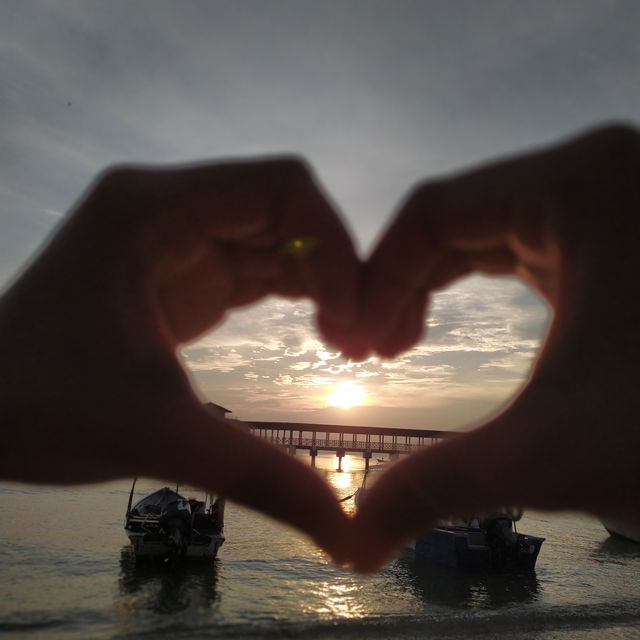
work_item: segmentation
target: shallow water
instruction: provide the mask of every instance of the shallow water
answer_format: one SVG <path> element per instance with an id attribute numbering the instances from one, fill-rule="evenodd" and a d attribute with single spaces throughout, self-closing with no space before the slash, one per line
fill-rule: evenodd
<path id="1" fill-rule="evenodd" d="M 311 638 L 483 638 L 512 637 L 526 639 L 640 638 L 640 546 L 611 539 L 596 519 L 577 515 L 525 514 L 518 530 L 546 537 L 535 572 L 521 575 L 464 573 L 417 560 L 406 554 L 374 576 L 362 576 L 327 563 L 322 553 L 296 533 L 257 514 L 231 504 L 227 507 L 224 545 L 216 562 L 192 562 L 173 571 L 160 564 L 142 565 L 135 563 L 122 526 L 130 486 L 127 481 L 104 485 L 69 489 L 54 489 L 7 485 L 0 488 L 0 632 L 4 638 L 272 638 L 304 635 Z M 361 482 L 362 468 L 340 474 L 329 469 L 335 460 L 321 457 L 318 464 L 341 496 L 350 495 Z M 139 481 L 136 493 L 144 494 L 158 487 L 149 481 Z"/>

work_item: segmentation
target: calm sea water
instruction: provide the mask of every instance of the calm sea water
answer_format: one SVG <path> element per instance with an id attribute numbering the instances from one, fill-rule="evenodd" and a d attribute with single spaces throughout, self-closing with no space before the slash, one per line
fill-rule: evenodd
<path id="1" fill-rule="evenodd" d="M 640 638 L 640 546 L 612 540 L 594 518 L 572 515 L 525 514 L 518 530 L 546 537 L 535 573 L 521 575 L 499 574 L 486 575 L 468 574 L 402 557 L 374 576 L 362 576 L 327 563 L 322 553 L 298 534 L 257 514 L 228 504 L 225 531 L 227 540 L 215 562 L 189 564 L 174 571 L 160 565 L 136 566 L 122 525 L 130 484 L 120 483 L 69 489 L 51 489 L 9 485 L 0 486 L 0 634 L 4 639 L 145 638 L 272 638 L 305 636 L 311 638 L 477 638 L 562 639 Z M 340 473 L 331 470 L 334 458 L 319 458 L 319 469 L 342 497 L 350 494 L 361 484 L 362 468 Z M 141 495 L 159 487 L 150 481 L 139 481 L 137 489 Z"/>

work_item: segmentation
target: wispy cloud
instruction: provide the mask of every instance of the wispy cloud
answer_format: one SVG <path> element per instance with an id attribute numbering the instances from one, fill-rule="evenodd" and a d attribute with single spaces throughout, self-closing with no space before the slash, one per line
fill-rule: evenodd
<path id="1" fill-rule="evenodd" d="M 236 400 L 238 414 L 258 420 L 262 411 L 282 416 L 318 411 L 328 404 L 327 398 L 339 381 L 359 382 L 368 392 L 367 402 L 382 409 L 423 409 L 423 420 L 428 420 L 435 408 L 448 407 L 451 423 L 464 422 L 475 406 L 484 414 L 489 406 L 500 406 L 523 384 L 533 363 L 548 320 L 548 312 L 544 304 L 522 284 L 513 280 L 473 277 L 435 296 L 428 320 L 429 328 L 420 344 L 390 362 L 374 357 L 362 362 L 347 361 L 322 345 L 313 327 L 313 307 L 271 298 L 259 306 L 231 316 L 221 329 L 185 351 L 196 380 L 209 396 L 229 406 Z"/>

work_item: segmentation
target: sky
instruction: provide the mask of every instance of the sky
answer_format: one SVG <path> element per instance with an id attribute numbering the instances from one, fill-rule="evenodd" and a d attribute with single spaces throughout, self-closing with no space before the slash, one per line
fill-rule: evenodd
<path id="1" fill-rule="evenodd" d="M 288 152 L 306 157 L 343 216 L 363 256 L 369 252 L 407 190 L 421 181 L 562 138 L 595 124 L 620 119 L 637 123 L 640 117 L 640 3 L 635 0 L 492 0 L 284 1 L 205 0 L 67 1 L 0 0 L 0 286 L 8 287 L 97 173 L 116 161 L 167 163 Z M 472 276 L 435 295 L 420 345 L 392 361 L 349 362 L 323 344 L 314 329 L 312 303 L 273 298 L 230 315 L 221 327 L 182 350 L 182 357 L 202 398 L 226 406 L 239 419 L 450 429 L 467 428 L 502 408 L 525 382 L 550 320 L 546 305 L 519 281 Z M 328 398 L 341 384 L 360 391 L 365 404 L 351 408 L 331 407 Z"/>

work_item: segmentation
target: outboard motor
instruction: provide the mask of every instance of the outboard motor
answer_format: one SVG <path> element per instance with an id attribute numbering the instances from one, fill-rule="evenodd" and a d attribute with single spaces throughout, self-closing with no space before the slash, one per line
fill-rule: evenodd
<path id="1" fill-rule="evenodd" d="M 170 553 L 185 556 L 191 535 L 192 527 L 192 516 L 190 506 L 187 500 L 181 499 L 168 503 L 165 511 L 160 521 L 160 526 L 167 532 L 169 539 Z"/>
<path id="2" fill-rule="evenodd" d="M 513 530 L 513 521 L 509 515 L 505 513 L 497 513 L 484 518 L 480 524 L 486 535 L 486 540 L 491 552 L 491 562 L 494 567 L 501 568 L 510 563 L 517 555 L 519 549 L 518 542 L 518 536 Z"/>

